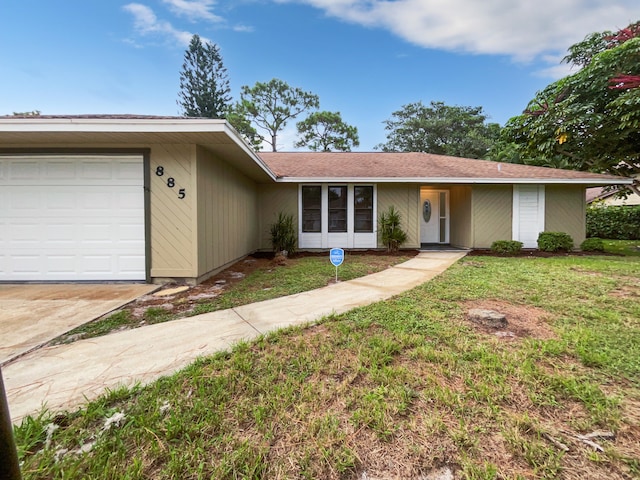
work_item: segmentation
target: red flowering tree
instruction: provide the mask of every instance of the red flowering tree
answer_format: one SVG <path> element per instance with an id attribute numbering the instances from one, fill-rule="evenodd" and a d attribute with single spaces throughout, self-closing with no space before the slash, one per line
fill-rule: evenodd
<path id="1" fill-rule="evenodd" d="M 519 158 L 531 159 L 528 163 L 548 164 L 552 163 L 561 164 L 569 168 L 634 177 L 640 176 L 640 22 L 636 22 L 617 32 L 605 32 L 590 34 L 584 41 L 572 46 L 564 60 L 582 69 L 551 84 L 537 94 L 521 115 L 510 119 L 502 132 L 502 141 L 516 143 Z M 630 188 L 640 195 L 640 177 Z"/>

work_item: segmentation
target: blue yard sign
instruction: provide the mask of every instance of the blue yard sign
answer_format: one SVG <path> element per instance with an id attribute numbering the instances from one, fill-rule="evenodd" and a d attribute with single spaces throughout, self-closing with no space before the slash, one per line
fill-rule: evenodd
<path id="1" fill-rule="evenodd" d="M 334 248 L 330 250 L 330 260 L 332 264 L 336 267 L 336 283 L 338 280 L 338 267 L 343 263 L 344 259 L 344 250 L 340 248 Z"/>

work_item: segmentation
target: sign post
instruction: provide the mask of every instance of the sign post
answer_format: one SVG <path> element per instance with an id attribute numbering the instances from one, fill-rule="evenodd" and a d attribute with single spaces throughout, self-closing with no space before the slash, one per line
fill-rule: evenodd
<path id="1" fill-rule="evenodd" d="M 334 248 L 330 250 L 330 260 L 332 264 L 336 267 L 336 275 L 335 280 L 338 281 L 338 267 L 343 263 L 344 259 L 344 250 L 341 248 Z"/>
<path id="2" fill-rule="evenodd" d="M 20 480 L 21 476 L 16 447 L 13 436 L 13 427 L 9 412 L 4 384 L 3 382 L 1 368 L 0 370 L 0 479 L 15 480 Z"/>

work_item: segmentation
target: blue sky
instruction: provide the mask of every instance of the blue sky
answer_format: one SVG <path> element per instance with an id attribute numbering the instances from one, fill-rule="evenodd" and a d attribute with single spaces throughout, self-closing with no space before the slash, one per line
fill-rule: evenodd
<path id="1" fill-rule="evenodd" d="M 119 113 L 179 115 L 176 102 L 181 64 L 190 36 L 195 33 L 219 45 L 236 99 L 241 87 L 276 78 L 319 95 L 322 110 L 340 111 L 344 120 L 358 128 L 361 142 L 359 150 L 368 151 L 386 139 L 383 121 L 406 103 L 440 101 L 453 105 L 482 106 L 492 121 L 502 124 L 522 111 L 535 92 L 569 71 L 560 61 L 569 46 L 591 32 L 620 28 L 640 19 L 640 1 L 634 0 L 212 0 L 2 0 L 0 7 L 0 115 L 20 111 L 40 110 L 44 114 Z M 280 151 L 292 150 L 296 130 L 293 121 L 277 143 Z"/>

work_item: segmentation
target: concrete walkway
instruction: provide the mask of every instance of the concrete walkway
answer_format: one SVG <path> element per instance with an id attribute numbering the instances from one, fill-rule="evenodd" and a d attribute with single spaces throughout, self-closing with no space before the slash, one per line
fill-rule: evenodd
<path id="1" fill-rule="evenodd" d="M 158 289 L 159 285 L 139 284 L 54 284 L 0 284 L 0 365 L 11 362 L 20 356 L 79 326 L 104 315 L 141 296 Z"/>
<path id="2" fill-rule="evenodd" d="M 410 260 L 378 273 L 303 293 L 173 321 L 120 332 L 97 338 L 82 340 L 70 344 L 44 348 L 30 353 L 3 367 L 2 370 L 13 422 L 18 423 L 24 416 L 36 413 L 43 405 L 52 411 L 77 408 L 87 400 L 95 399 L 107 389 L 123 385 L 146 384 L 162 376 L 174 373 L 198 358 L 230 347 L 239 340 L 249 340 L 275 329 L 312 322 L 333 313 L 339 314 L 354 308 L 389 298 L 430 280 L 464 256 L 467 252 L 422 252 Z"/>

